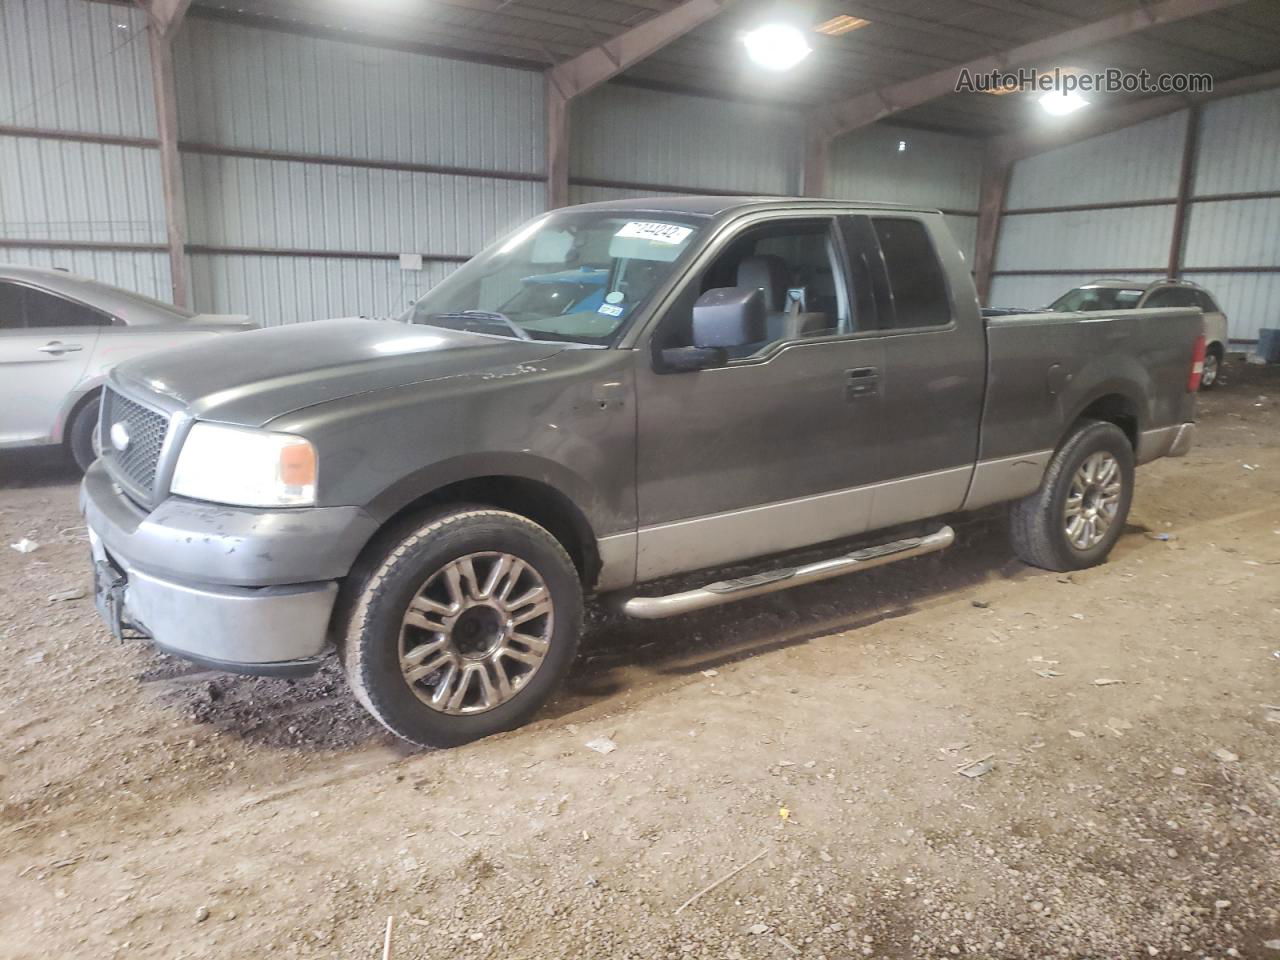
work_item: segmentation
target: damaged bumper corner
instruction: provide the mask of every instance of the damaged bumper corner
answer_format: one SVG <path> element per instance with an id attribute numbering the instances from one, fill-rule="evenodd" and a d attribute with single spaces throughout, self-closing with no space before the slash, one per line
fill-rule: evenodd
<path id="1" fill-rule="evenodd" d="M 329 625 L 341 575 L 345 575 L 374 523 L 354 508 L 321 508 L 293 511 L 242 510 L 168 499 L 147 515 L 117 490 L 100 463 L 86 473 L 80 504 L 88 526 L 94 567 L 95 599 L 104 621 L 117 637 L 130 628 L 149 637 L 161 649 L 207 666 L 235 672 L 274 675 L 298 675 L 314 670 L 327 652 Z"/>

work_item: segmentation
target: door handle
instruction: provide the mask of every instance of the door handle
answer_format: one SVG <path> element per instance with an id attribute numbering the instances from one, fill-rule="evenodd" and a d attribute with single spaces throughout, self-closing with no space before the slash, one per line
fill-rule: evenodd
<path id="1" fill-rule="evenodd" d="M 878 394 L 879 373 L 877 368 L 871 367 L 866 367 L 846 370 L 845 399 L 851 401 L 865 397 L 870 397 Z"/>
<path id="2" fill-rule="evenodd" d="M 74 344 L 65 344 L 60 341 L 55 341 L 50 342 L 43 346 L 37 348 L 39 352 L 57 356 L 67 353 L 83 351 L 82 345 Z"/>

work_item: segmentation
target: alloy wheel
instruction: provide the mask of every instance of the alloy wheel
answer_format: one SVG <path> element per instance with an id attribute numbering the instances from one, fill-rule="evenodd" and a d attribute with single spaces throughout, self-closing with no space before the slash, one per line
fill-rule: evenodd
<path id="1" fill-rule="evenodd" d="M 1063 511 L 1063 527 L 1069 543 L 1077 550 L 1088 550 L 1098 545 L 1105 537 L 1116 519 L 1123 488 L 1123 483 L 1119 463 L 1113 455 L 1103 450 L 1089 455 L 1080 466 L 1072 479 Z"/>
<path id="2" fill-rule="evenodd" d="M 545 581 L 534 567 L 509 553 L 485 552 L 470 554 L 450 562 L 428 578 L 409 604 L 401 626 L 399 656 L 403 677 L 419 700 L 434 710 L 451 715 L 483 713 L 511 700 L 539 670 L 549 649 L 554 625 L 554 605 Z"/>

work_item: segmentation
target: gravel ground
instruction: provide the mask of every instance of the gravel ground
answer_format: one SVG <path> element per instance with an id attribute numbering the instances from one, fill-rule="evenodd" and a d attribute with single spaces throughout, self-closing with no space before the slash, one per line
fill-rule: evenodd
<path id="1" fill-rule="evenodd" d="M 513 958 L 1248 957 L 1280 958 L 1280 371 L 1232 366 L 1225 387 L 1203 398 L 1201 436 L 1191 456 L 1142 468 L 1130 526 L 1108 565 L 1066 577 L 1011 561 L 998 516 L 964 523 L 958 545 L 943 554 L 663 623 L 621 622 L 598 612 L 566 690 L 527 728 L 449 752 L 412 752 L 386 736 L 352 704 L 336 668 L 299 682 L 222 676 L 105 636 L 82 593 L 89 587 L 73 474 L 47 455 L 0 458 L 0 794 L 0 957 L 380 957 L 389 916 L 393 958 Z M 604 755 L 584 745 L 604 735 L 618 746 Z M 8 549 L 25 536 L 41 545 L 31 554 Z"/>

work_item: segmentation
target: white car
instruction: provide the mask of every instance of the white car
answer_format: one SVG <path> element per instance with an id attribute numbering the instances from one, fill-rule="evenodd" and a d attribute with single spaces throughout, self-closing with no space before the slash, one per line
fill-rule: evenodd
<path id="1" fill-rule="evenodd" d="M 246 316 L 198 315 L 148 297 L 59 270 L 0 264 L 0 449 L 62 444 L 83 470 L 95 459 L 95 439 L 102 382 L 110 368 L 121 361 L 156 350 L 190 343 L 194 339 L 254 328 Z"/>
<path id="2" fill-rule="evenodd" d="M 1108 311 L 1126 309 L 1185 307 L 1202 309 L 1206 349 L 1200 389 L 1211 389 L 1219 382 L 1229 343 L 1227 317 L 1210 293 L 1195 283 L 1183 280 L 1165 279 L 1146 285 L 1129 280 L 1106 278 L 1070 290 L 1047 308 L 1051 311 Z"/>

